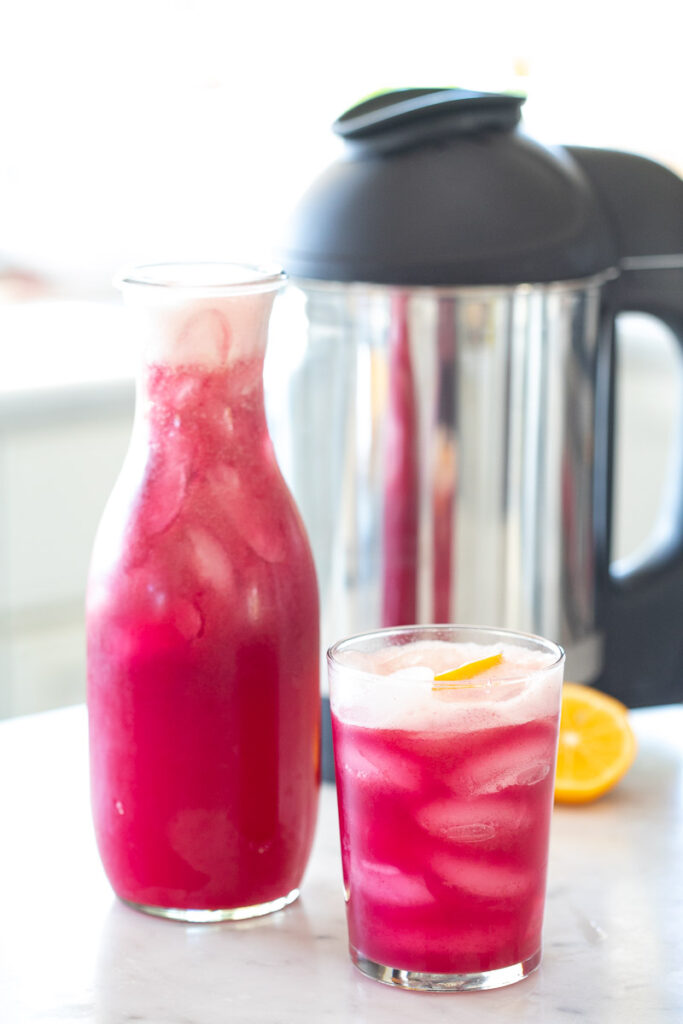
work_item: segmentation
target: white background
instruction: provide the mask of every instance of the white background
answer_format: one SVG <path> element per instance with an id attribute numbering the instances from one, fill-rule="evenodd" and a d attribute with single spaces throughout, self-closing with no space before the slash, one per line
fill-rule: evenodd
<path id="1" fill-rule="evenodd" d="M 0 0 L 0 717 L 83 700 L 85 678 L 83 596 L 91 540 L 126 447 L 132 412 L 111 382 L 131 376 L 135 358 L 128 349 L 111 277 L 123 265 L 166 259 L 267 259 L 297 198 L 341 148 L 329 126 L 344 110 L 375 90 L 425 85 L 525 92 L 524 128 L 544 143 L 593 145 L 637 151 L 683 173 L 683 149 L 680 5 L 672 0 L 654 0 L 635 6 L 604 0 L 486 2 L 367 0 L 233 3 L 229 0 Z M 648 538 L 671 466 L 671 422 L 681 400 L 669 358 L 646 323 L 626 353 L 621 391 L 614 554 L 627 554 Z M 33 276 L 38 288 L 27 292 L 21 274 Z"/>
<path id="2" fill-rule="evenodd" d="M 122 264 L 160 258 L 258 258 L 268 254 L 283 218 L 311 179 L 338 149 L 329 124 L 346 108 L 377 89 L 424 85 L 454 85 L 478 89 L 521 89 L 528 93 L 524 125 L 539 140 L 631 149 L 683 169 L 680 7 L 674 0 L 653 0 L 637 6 L 602 0 L 556 4 L 541 0 L 469 3 L 431 0 L 401 4 L 384 0 L 295 0 L 285 3 L 202 0 L 3 0 L 0 38 L 0 254 L 76 290 L 107 288 L 112 272 Z"/>

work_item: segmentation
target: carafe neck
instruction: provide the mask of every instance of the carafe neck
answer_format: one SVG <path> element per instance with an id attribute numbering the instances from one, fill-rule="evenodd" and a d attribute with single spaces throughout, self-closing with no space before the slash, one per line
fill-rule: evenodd
<path id="1" fill-rule="evenodd" d="M 142 267 L 120 280 L 140 356 L 137 392 L 136 435 L 144 433 L 151 444 L 172 445 L 175 438 L 191 444 L 193 451 L 211 445 L 218 450 L 245 446 L 266 431 L 262 376 L 270 313 L 275 295 L 284 277 L 279 271 L 233 264 L 173 264 Z"/>

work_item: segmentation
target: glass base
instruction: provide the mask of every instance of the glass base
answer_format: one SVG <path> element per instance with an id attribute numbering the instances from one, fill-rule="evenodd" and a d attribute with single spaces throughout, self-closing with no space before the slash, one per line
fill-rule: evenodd
<path id="1" fill-rule="evenodd" d="M 405 970 L 385 966 L 366 957 L 352 946 L 349 946 L 351 959 L 361 972 L 370 978 L 391 986 L 413 990 L 439 992 L 450 992 L 484 990 L 502 987 L 521 981 L 537 969 L 541 961 L 541 954 L 540 950 L 525 961 L 495 970 L 461 974 L 433 973 Z"/>
<path id="2" fill-rule="evenodd" d="M 197 909 L 166 907 L 143 904 L 128 900 L 122 901 L 134 909 L 150 915 L 187 923 L 213 923 L 225 921 L 239 921 L 264 916 L 282 909 L 295 901 L 300 894 L 297 887 L 284 896 L 264 903 L 233 908 L 203 909 Z"/>

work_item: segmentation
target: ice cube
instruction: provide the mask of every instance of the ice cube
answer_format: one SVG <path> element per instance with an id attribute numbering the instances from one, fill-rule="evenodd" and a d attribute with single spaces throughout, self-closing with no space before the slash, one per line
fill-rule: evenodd
<path id="1" fill-rule="evenodd" d="M 276 502 L 270 497 L 263 479 L 252 481 L 245 472 L 240 472 L 232 466 L 221 465 L 212 472 L 211 487 L 214 494 L 222 503 L 233 527 L 259 558 L 271 563 L 277 563 L 284 560 L 288 552 L 288 508 L 282 503 L 279 494 Z M 279 486 L 279 480 L 272 480 L 273 487 Z"/>
<path id="2" fill-rule="evenodd" d="M 463 856 L 455 852 L 440 850 L 435 852 L 430 860 L 430 867 L 441 882 L 448 887 L 455 888 L 474 896 L 486 899 L 516 899 L 530 893 L 537 876 L 532 872 L 521 871 L 517 868 L 496 863 L 490 863 L 481 857 Z"/>
<path id="3" fill-rule="evenodd" d="M 186 468 L 182 461 L 169 460 L 153 468 L 143 500 L 144 504 L 144 527 L 146 532 L 152 534 L 161 533 L 169 527 L 177 517 L 185 497 L 187 482 Z"/>
<path id="4" fill-rule="evenodd" d="M 445 837 L 454 842 L 463 843 L 475 843 L 484 842 L 493 838 L 496 834 L 496 827 L 490 822 L 472 822 L 452 825 L 445 830 Z"/>
<path id="5" fill-rule="evenodd" d="M 515 786 L 531 786 L 542 781 L 550 771 L 552 759 L 552 749 L 547 744 L 536 741 L 520 745 L 516 742 L 513 746 L 503 742 L 493 746 L 481 746 L 467 761 L 464 765 L 453 772 L 447 780 L 448 784 L 455 794 L 481 795 L 494 794 Z"/>
<path id="6" fill-rule="evenodd" d="M 474 790 L 477 794 L 487 794 L 496 793 L 514 786 L 531 786 L 543 780 L 550 770 L 550 765 L 546 762 L 537 762 L 530 765 L 524 765 L 504 768 L 483 777 L 473 776 Z"/>
<path id="7" fill-rule="evenodd" d="M 417 642 L 403 646 L 389 646 L 373 653 L 374 671 L 380 674 L 385 675 L 403 672 L 407 674 L 415 668 L 424 669 L 428 657 L 433 658 L 432 646 Z M 429 668 L 429 678 L 434 679 L 434 670 Z"/>
<path id="8" fill-rule="evenodd" d="M 201 308 L 192 312 L 185 320 L 178 333 L 175 354 L 179 363 L 198 363 L 213 366 L 226 364 L 230 345 L 230 329 L 226 319 L 217 308 Z"/>
<path id="9" fill-rule="evenodd" d="M 349 743 L 342 747 L 339 767 L 343 773 L 347 774 L 357 782 L 385 790 L 417 791 L 420 786 L 420 778 L 412 763 L 399 757 L 393 751 L 385 755 L 375 747 L 369 753 L 366 746 L 362 752 Z"/>
<path id="10" fill-rule="evenodd" d="M 364 859 L 359 862 L 350 883 L 351 899 L 353 899 L 354 889 L 360 889 L 374 903 L 378 902 L 388 906 L 403 907 L 411 907 L 433 905 L 435 900 L 424 879 L 416 875 L 405 873 L 394 865 Z"/>
<path id="11" fill-rule="evenodd" d="M 195 571 L 200 579 L 205 583 L 224 593 L 232 590 L 233 576 L 233 571 L 231 562 L 222 544 L 210 531 L 200 527 L 193 527 L 187 531 L 192 550 Z"/>
<path id="12" fill-rule="evenodd" d="M 550 764 L 546 761 L 539 761 L 521 768 L 516 772 L 515 780 L 511 785 L 526 786 L 532 786 L 542 781 L 550 772 Z"/>
<path id="13" fill-rule="evenodd" d="M 494 839 L 501 829 L 509 831 L 523 826 L 526 813 L 525 808 L 518 801 L 498 799 L 489 796 L 485 801 L 475 801 L 459 800 L 454 797 L 446 797 L 429 803 L 422 807 L 417 815 L 417 819 L 422 828 L 435 837 L 439 837 L 451 842 L 482 842 Z"/>
<path id="14" fill-rule="evenodd" d="M 413 667 L 407 667 L 399 669 L 390 673 L 386 678 L 391 679 L 406 679 L 432 682 L 434 678 L 434 671 L 427 666 L 421 665 L 417 665 Z"/>

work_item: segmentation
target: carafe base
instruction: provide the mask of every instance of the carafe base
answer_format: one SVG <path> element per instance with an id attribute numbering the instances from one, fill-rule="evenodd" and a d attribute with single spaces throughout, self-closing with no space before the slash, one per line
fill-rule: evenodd
<path id="1" fill-rule="evenodd" d="M 198 909 L 156 906 L 138 903 L 128 900 L 123 900 L 127 905 L 136 910 L 150 915 L 187 923 L 214 923 L 226 921 L 237 921 L 264 916 L 281 910 L 296 900 L 300 894 L 297 887 L 284 896 L 273 900 L 258 904 L 232 908 Z"/>
<path id="2" fill-rule="evenodd" d="M 399 969 L 380 964 L 366 957 L 350 944 L 349 948 L 352 961 L 363 974 L 382 983 L 396 987 L 419 991 L 442 992 L 474 991 L 498 988 L 512 984 L 522 980 L 538 968 L 541 961 L 541 950 L 522 962 L 493 970 L 468 973 L 434 973 Z"/>

